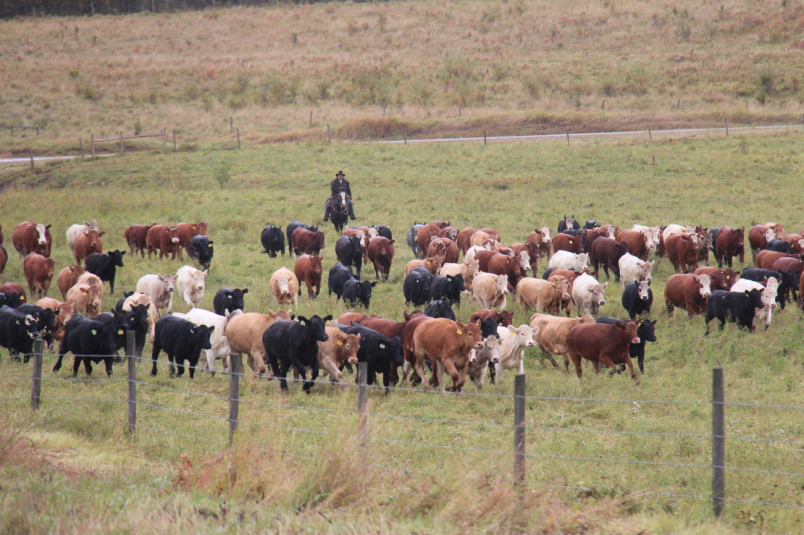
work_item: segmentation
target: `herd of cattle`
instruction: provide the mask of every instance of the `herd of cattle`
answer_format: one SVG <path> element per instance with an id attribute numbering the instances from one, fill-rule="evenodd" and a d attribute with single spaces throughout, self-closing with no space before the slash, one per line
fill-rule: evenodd
<path id="1" fill-rule="evenodd" d="M 295 258 L 294 270 L 283 267 L 273 273 L 268 284 L 279 311 L 244 313 L 246 289 L 221 288 L 213 298 L 213 311 L 199 309 L 214 251 L 206 223 L 131 225 L 123 234 L 133 256 L 158 253 L 160 258 L 183 259 L 182 249 L 205 270 L 185 265 L 175 274 L 146 274 L 139 279 L 135 292 L 125 293 L 111 312 L 101 312 L 107 282 L 113 294 L 116 269 L 123 267 L 124 251 L 103 252 L 102 233 L 96 220 L 71 226 L 65 236 L 77 265 L 64 267 L 56 277 L 62 300 L 46 297 L 57 267 L 50 257 L 52 241 L 50 226 L 28 221 L 14 227 L 12 242 L 21 259 L 33 305 L 21 284 L 7 282 L 0 287 L 0 345 L 14 355 L 30 356 L 34 339 L 41 337 L 49 344 L 59 343 L 58 371 L 67 352 L 74 353 L 73 375 L 83 362 L 88 375 L 93 363 L 103 362 L 110 376 L 116 353 L 127 345 L 127 331 L 133 331 L 135 353 L 141 357 L 147 338 L 152 342 L 153 376 L 160 351 L 167 353 L 171 375 L 182 375 L 187 361 L 191 379 L 198 363 L 214 375 L 218 359 L 228 372 L 230 353 L 245 353 L 254 375 L 272 374 L 286 391 L 288 371 L 302 376 L 307 393 L 320 373 L 342 385 L 344 367 L 367 361 L 370 384 L 381 374 L 386 389 L 415 370 L 411 380 L 446 391 L 445 372 L 453 379 L 449 389 L 459 392 L 468 378 L 481 389 L 488 371 L 491 383 L 507 369 L 524 373 L 524 349 L 536 346 L 556 368 L 558 355 L 582 377 L 582 359 L 592 361 L 594 368 L 627 366 L 634 380 L 633 358 L 644 374 L 645 344 L 654 341 L 656 321 L 651 321 L 653 267 L 657 258 L 667 257 L 677 273 L 666 281 L 664 296 L 667 312 L 681 307 L 690 315 L 705 314 L 706 325 L 717 317 L 721 330 L 728 320 L 753 332 L 758 321 L 769 327 L 773 309 L 801 296 L 803 235 L 785 232 L 781 224 L 754 225 L 748 235 L 755 266 L 733 271 L 733 257 L 744 263 L 744 228 L 670 225 L 657 227 L 636 225 L 628 230 L 590 220 L 583 227 L 572 217 L 563 217 L 553 237 L 549 228 L 534 229 L 524 242 L 503 245 L 494 229 L 453 228 L 448 221 L 412 225 L 405 240 L 416 258 L 407 264 L 401 290 L 407 303 L 424 311 L 404 312 L 403 322 L 351 311 L 336 318 L 295 316 L 287 309 L 296 306 L 304 283 L 310 300 L 319 296 L 323 271 L 321 251 L 326 246 L 322 230 L 293 220 L 285 230 L 268 224 L 260 234 L 264 252 L 272 257 L 287 253 Z M 338 261 L 328 270 L 328 293 L 354 307 L 370 308 L 373 282 L 361 280 L 362 265 L 372 263 L 377 280 L 387 282 L 395 253 L 393 236 L 388 226 L 355 226 L 344 231 L 333 247 Z M 624 285 L 622 304 L 628 319 L 598 317 L 609 282 L 599 283 L 599 269 Z M 515 326 L 506 301 L 513 293 L 520 310 L 535 310 L 528 323 Z M 480 305 L 466 324 L 456 320 L 453 306 L 461 307 L 462 297 Z M 8 261 L 0 225 L 0 274 Z M 176 293 L 190 312 L 173 312 L 173 298 Z M 537 273 L 540 258 L 549 264 L 542 278 L 526 276 Z M 711 250 L 719 267 L 709 267 Z M 426 379 L 425 366 L 433 371 Z"/>

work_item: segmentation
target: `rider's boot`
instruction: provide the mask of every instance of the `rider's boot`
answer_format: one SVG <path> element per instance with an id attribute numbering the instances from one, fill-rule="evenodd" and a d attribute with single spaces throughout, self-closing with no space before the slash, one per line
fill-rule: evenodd
<path id="1" fill-rule="evenodd" d="M 354 213 L 353 209 L 350 209 L 350 211 L 349 215 L 351 220 L 355 220 L 356 218 L 354 214 Z"/>
<path id="2" fill-rule="evenodd" d="M 324 222 L 328 221 L 329 217 L 329 208 L 328 206 L 325 210 L 325 213 L 323 219 Z"/>

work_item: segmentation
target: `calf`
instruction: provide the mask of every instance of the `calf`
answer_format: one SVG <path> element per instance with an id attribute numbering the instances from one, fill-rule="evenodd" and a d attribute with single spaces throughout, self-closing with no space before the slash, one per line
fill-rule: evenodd
<path id="1" fill-rule="evenodd" d="M 629 253 L 627 253 L 620 257 L 618 263 L 620 272 L 620 276 L 624 285 L 627 285 L 635 281 L 643 281 L 652 282 L 652 270 L 656 261 L 648 262 L 644 261 Z"/>
<path id="2" fill-rule="evenodd" d="M 205 290 L 205 281 L 208 271 L 201 271 L 186 265 L 178 270 L 176 278 L 176 288 L 181 299 L 186 304 L 191 308 L 198 307 L 203 299 Z"/>
<path id="3" fill-rule="evenodd" d="M 361 269 L 363 261 L 363 251 L 361 245 L 361 239 L 357 237 L 351 237 L 343 235 L 336 241 L 335 248 L 336 256 L 341 264 L 349 268 L 350 272 L 354 266 L 355 275 L 359 278 L 361 273 Z"/>
<path id="4" fill-rule="evenodd" d="M 266 372 L 265 357 L 266 353 L 262 340 L 262 334 L 277 320 L 291 321 L 291 317 L 289 312 L 282 310 L 275 312 L 269 309 L 267 314 L 251 313 L 246 313 L 238 315 L 231 315 L 225 329 L 225 335 L 229 342 L 232 353 L 247 354 L 249 366 L 256 377 Z"/>
<path id="5" fill-rule="evenodd" d="M 330 339 L 325 330 L 325 322 L 331 320 L 332 316 L 321 317 L 315 315 L 308 319 L 303 316 L 299 316 L 296 321 L 276 321 L 263 333 L 262 338 L 264 348 L 274 375 L 280 382 L 281 391 L 288 391 L 286 376 L 289 369 L 293 366 L 298 370 L 304 381 L 303 390 L 307 395 L 314 384 L 319 372 L 318 361 L 318 342 L 325 342 Z M 307 382 L 306 375 L 306 370 L 308 366 L 312 368 L 311 379 Z"/>
<path id="6" fill-rule="evenodd" d="M 93 231 L 87 230 L 77 236 L 75 243 L 74 254 L 77 264 L 81 264 L 91 253 L 103 253 L 103 246 L 101 238 L 105 233 L 92 230 Z"/>
<path id="7" fill-rule="evenodd" d="M 439 299 L 428 304 L 424 311 L 427 316 L 434 318 L 447 318 L 454 321 L 456 319 L 455 314 L 451 307 L 451 302 Z"/>
<path id="8" fill-rule="evenodd" d="M 132 310 L 137 307 L 143 307 L 147 310 L 146 318 L 147 328 L 146 332 L 150 335 L 152 341 L 155 336 L 155 325 L 159 318 L 159 312 L 156 306 L 153 304 L 148 296 L 139 292 L 135 292 L 124 299 L 119 300 L 115 309 L 127 311 Z M 135 327 L 135 344 L 136 354 L 141 357 L 145 342 L 145 333 L 140 333 Z"/>
<path id="9" fill-rule="evenodd" d="M 698 255 L 697 240 L 690 235 L 682 234 L 671 234 L 665 241 L 665 247 L 668 258 L 672 264 L 676 273 L 678 273 L 680 267 L 685 274 L 697 268 Z"/>
<path id="10" fill-rule="evenodd" d="M 710 281 L 709 275 L 679 274 L 669 276 L 666 284 L 664 293 L 666 308 L 669 315 L 673 314 L 674 308 L 684 308 L 688 313 L 688 317 L 705 312 L 707 299 L 711 296 Z"/>
<path id="11" fill-rule="evenodd" d="M 316 233 L 318 232 L 318 226 L 311 226 L 300 222 L 296 220 L 292 220 L 287 226 L 286 231 L 286 235 L 288 246 L 288 255 L 293 253 L 291 242 L 292 234 L 296 229 L 300 228 Z"/>
<path id="12" fill-rule="evenodd" d="M 269 284 L 270 289 L 280 308 L 286 303 L 297 307 L 299 290 L 299 282 L 294 273 L 284 266 L 274 272 L 270 279 Z"/>
<path id="13" fill-rule="evenodd" d="M 478 326 L 470 323 L 466 325 L 444 318 L 427 320 L 417 327 L 413 335 L 414 353 L 416 358 L 415 369 L 422 381 L 424 390 L 429 390 L 429 382 L 425 379 L 423 367 L 425 357 L 435 363 L 434 372 L 443 393 L 447 390 L 444 380 L 445 369 L 452 380 L 451 391 L 456 392 L 461 391 L 466 378 L 467 370 L 470 364 L 470 353 L 472 349 L 483 349 L 484 342 Z"/>
<path id="14" fill-rule="evenodd" d="M 413 306 L 420 307 L 432 300 L 432 283 L 435 278 L 432 273 L 421 267 L 419 267 L 412 270 L 410 274 L 405 279 L 403 283 L 403 293 L 406 303 L 412 303 Z"/>
<path id="15" fill-rule="evenodd" d="M 588 267 L 588 255 L 584 253 L 578 255 L 564 251 L 559 251 L 552 256 L 548 265 L 551 268 L 555 268 L 573 270 L 577 272 L 581 272 Z"/>
<path id="16" fill-rule="evenodd" d="M 0 308 L 0 347 L 4 347 L 9 350 L 9 355 L 14 355 L 19 354 L 28 355 L 32 353 L 33 347 L 33 340 L 40 336 L 37 320 L 31 315 L 5 305 Z"/>
<path id="17" fill-rule="evenodd" d="M 443 266 L 461 266 L 464 264 L 443 264 L 443 258 L 436 255 L 436 256 L 423 259 L 415 259 L 410 261 L 406 266 L 405 277 L 407 277 L 413 269 L 421 266 L 431 272 L 434 276 L 439 274 Z M 450 267 L 449 271 L 455 271 L 455 269 Z M 460 267 L 457 272 L 461 272 Z M 456 273 L 448 273 L 451 274 L 458 274 Z"/>
<path id="18" fill-rule="evenodd" d="M 489 368 L 489 364 L 495 366 L 500 363 L 499 350 L 499 336 L 496 332 L 495 335 L 484 337 L 484 345 L 483 349 L 477 350 L 473 349 L 475 364 L 467 369 L 467 375 L 475 384 L 478 390 L 482 390 L 485 375 Z"/>
<path id="19" fill-rule="evenodd" d="M 264 249 L 263 253 L 267 254 L 272 258 L 276 258 L 278 253 L 285 254 L 285 239 L 281 229 L 278 227 L 269 224 L 261 231 L 261 243 Z"/>
<path id="20" fill-rule="evenodd" d="M 610 268 L 615 276 L 615 282 L 619 282 L 620 275 L 619 264 L 619 259 L 630 251 L 630 246 L 628 242 L 622 241 L 618 242 L 609 238 L 600 238 L 593 243 L 592 250 L 590 254 L 591 261 L 594 266 L 593 276 L 598 277 L 598 267 L 601 263 L 608 280 Z"/>
<path id="21" fill-rule="evenodd" d="M 489 261 L 488 272 L 499 275 L 506 275 L 508 279 L 508 286 L 509 292 L 513 291 L 520 279 L 522 273 L 521 268 L 521 259 L 503 254 L 495 254 Z M 528 263 L 524 264 L 529 267 Z"/>
<path id="22" fill-rule="evenodd" d="M 15 249 L 18 253 L 21 259 L 31 253 L 37 253 L 50 258 L 52 239 L 50 229 L 51 225 L 40 224 L 33 222 L 24 222 L 17 225 L 14 230 L 12 236 L 12 243 Z"/>
<path id="23" fill-rule="evenodd" d="M 121 348 L 125 351 L 127 343 L 127 331 L 131 328 L 130 321 L 132 316 L 132 312 L 114 310 L 110 313 L 108 312 L 99 314 L 94 320 L 110 325 L 114 333 L 115 344 L 113 353 L 116 355 Z M 147 330 L 147 310 L 142 306 L 142 318 L 145 322 L 145 327 Z"/>
<path id="24" fill-rule="evenodd" d="M 348 281 L 354 279 L 355 277 L 348 268 L 337 262 L 329 271 L 328 282 L 328 293 L 330 297 L 334 293 L 338 299 L 342 297 L 344 284 Z"/>
<path id="25" fill-rule="evenodd" d="M 375 381 L 376 374 L 382 374 L 386 395 L 390 390 L 391 379 L 399 365 L 403 364 L 403 347 L 400 336 L 389 337 L 364 325 L 354 324 L 348 327 L 344 325 L 340 328 L 349 335 L 360 335 L 361 342 L 357 355 L 358 362 L 367 362 L 367 383 L 371 386 Z"/>
<path id="26" fill-rule="evenodd" d="M 486 309 L 481 309 L 470 316 L 470 322 L 475 323 L 484 321 L 489 318 L 499 325 L 507 326 L 512 324 L 514 312 L 505 310 L 498 312 L 494 310 Z"/>
<path id="27" fill-rule="evenodd" d="M 532 347 L 536 346 L 533 336 L 538 333 L 538 327 L 532 329 L 528 324 L 523 324 L 516 328 L 514 326 L 504 327 L 498 327 L 498 333 L 500 334 L 501 340 L 498 350 L 500 361 L 495 365 L 496 377 L 501 379 L 503 370 L 517 369 L 517 374 L 524 374 L 524 349 L 527 347 Z"/>
<path id="28" fill-rule="evenodd" d="M 375 277 L 379 278 L 381 272 L 383 282 L 387 282 L 395 251 L 393 244 L 394 240 L 379 236 L 370 241 L 368 249 L 368 259 L 374 264 L 375 270 Z"/>
<path id="29" fill-rule="evenodd" d="M 647 342 L 656 342 L 655 329 L 657 321 L 644 320 L 636 321 L 637 329 L 636 334 L 640 341 L 639 343 L 629 343 L 629 355 L 632 361 L 637 358 L 639 368 L 641 373 L 644 374 L 644 368 L 645 346 Z M 602 317 L 596 322 L 611 325 L 618 323 L 625 323 L 625 320 L 619 320 L 609 317 Z M 620 371 L 624 370 L 626 364 L 620 364 Z"/>
<path id="30" fill-rule="evenodd" d="M 23 268 L 32 298 L 38 292 L 39 298 L 46 297 L 55 271 L 55 260 L 47 258 L 36 253 L 30 253 L 23 261 Z"/>
<path id="31" fill-rule="evenodd" d="M 144 259 L 147 248 L 147 239 L 148 231 L 157 224 L 145 225 L 141 225 L 132 225 L 126 228 L 124 235 L 126 242 L 129 246 L 133 256 L 136 256 L 138 251 L 141 255 Z"/>
<path id="32" fill-rule="evenodd" d="M 508 281 L 506 275 L 498 275 L 487 273 L 478 273 L 474 278 L 472 290 L 472 298 L 476 300 L 485 308 L 491 308 L 504 309 L 506 304 L 506 297 L 509 293 L 508 288 Z"/>
<path id="33" fill-rule="evenodd" d="M 568 349 L 566 339 L 569 329 L 573 326 L 580 323 L 589 324 L 595 323 L 595 319 L 588 314 L 578 318 L 564 318 L 536 313 L 531 316 L 530 326 L 533 331 L 534 340 L 544 356 L 558 369 L 559 366 L 554 356 L 564 355 L 564 362 L 567 369 L 569 365 Z"/>
<path id="34" fill-rule="evenodd" d="M 213 308 L 216 314 L 222 316 L 227 316 L 229 312 L 237 310 L 244 311 L 244 297 L 248 292 L 248 288 L 240 289 L 232 289 L 225 287 L 217 291 L 213 299 Z"/>
<path id="35" fill-rule="evenodd" d="M 112 324 L 90 319 L 76 313 L 66 324 L 64 337 L 61 342 L 59 350 L 59 357 L 53 368 L 54 373 L 60 370 L 64 355 L 68 352 L 72 352 L 75 357 L 73 365 L 73 377 L 77 376 L 78 368 L 83 360 L 86 375 L 92 375 L 92 362 L 98 363 L 103 361 L 107 375 L 111 378 L 116 344 L 116 333 L 115 328 Z"/>
<path id="36" fill-rule="evenodd" d="M 457 276 L 445 275 L 441 275 L 434 278 L 431 283 L 431 299 L 443 299 L 449 302 L 450 305 L 456 304 L 460 309 L 460 299 L 461 293 L 466 291 L 462 274 L 455 275 Z"/>
<path id="37" fill-rule="evenodd" d="M 709 322 L 716 317 L 720 322 L 720 331 L 724 328 L 726 321 L 736 322 L 739 328 L 746 328 L 753 333 L 754 327 L 755 310 L 763 307 L 761 291 L 755 289 L 739 292 L 734 292 L 719 290 L 713 292 L 707 303 L 705 320 L 707 326 L 705 335 L 709 335 Z"/>
<path id="38" fill-rule="evenodd" d="M 718 267 L 722 268 L 724 261 L 731 269 L 733 257 L 739 256 L 740 262 L 744 264 L 744 232 L 745 228 L 736 229 L 726 226 L 722 226 L 716 234 L 715 241 L 715 252 L 718 263 Z"/>
<path id="39" fill-rule="evenodd" d="M 349 325 L 353 322 L 358 323 L 391 339 L 395 337 L 399 338 L 400 342 L 404 339 L 409 316 L 403 321 L 399 322 L 379 317 L 346 313 L 341 315 L 338 319 L 339 324 Z M 402 362 L 391 362 L 390 383 L 396 385 L 399 380 L 398 369 Z"/>
<path id="40" fill-rule="evenodd" d="M 157 362 L 159 354 L 163 349 L 167 355 L 170 366 L 170 377 L 182 376 L 184 372 L 184 365 L 185 359 L 189 364 L 189 376 L 193 380 L 196 367 L 200 357 L 201 350 L 211 349 L 210 337 L 215 328 L 210 328 L 205 325 L 196 325 L 190 321 L 167 314 L 156 323 L 152 354 L 152 364 L 151 376 L 157 376 Z M 174 366 L 174 362 L 178 370 L 177 374 Z"/>
<path id="41" fill-rule="evenodd" d="M 531 307 L 534 308 L 539 312 L 545 311 L 549 314 L 558 315 L 563 308 L 571 301 L 570 288 L 570 281 L 563 277 L 555 277 L 550 281 L 526 277 L 521 280 L 517 286 L 516 290 L 517 296 L 517 302 L 521 308 Z"/>
<path id="42" fill-rule="evenodd" d="M 102 309 L 102 298 L 100 289 L 96 286 L 92 286 L 84 284 L 77 284 L 68 291 L 66 299 L 67 302 L 73 304 L 75 312 L 83 315 L 89 318 L 93 318 L 100 314 Z"/>
<path id="43" fill-rule="evenodd" d="M 636 381 L 636 376 L 630 356 L 629 349 L 630 344 L 640 343 L 635 323 L 630 321 L 611 325 L 599 323 L 591 324 L 579 324 L 570 328 L 567 335 L 567 344 L 569 356 L 575 366 L 577 377 L 582 378 L 581 358 L 585 358 L 593 363 L 596 373 L 600 373 L 600 364 L 613 368 L 622 363 L 628 366 L 632 379 Z"/>
<path id="44" fill-rule="evenodd" d="M 607 282 L 601 285 L 593 276 L 586 274 L 582 274 L 573 282 L 571 294 L 573 302 L 578 309 L 578 314 L 580 317 L 582 309 L 585 313 L 597 317 L 600 307 L 605 305 L 605 291 L 607 287 Z"/>
<path id="45" fill-rule="evenodd" d="M 214 377 L 216 371 L 216 360 L 219 359 L 224 363 L 224 374 L 230 370 L 228 364 L 231 351 L 230 343 L 226 335 L 226 328 L 230 318 L 243 313 L 240 309 L 223 316 L 219 315 L 209 311 L 198 308 L 193 308 L 185 315 L 185 319 L 197 325 L 204 325 L 209 328 L 211 333 L 210 340 L 210 348 L 205 350 L 207 367 L 210 373 L 210 375 Z"/>
<path id="46" fill-rule="evenodd" d="M 637 282 L 635 281 L 625 287 L 622 297 L 622 304 L 628 313 L 631 320 L 634 320 L 637 315 L 641 315 L 645 313 L 650 314 L 653 298 L 653 294 L 650 286 L 650 282 L 644 281 Z"/>
<path id="47" fill-rule="evenodd" d="M 178 252 L 180 255 L 178 228 L 175 226 L 170 227 L 163 225 L 154 225 L 147 231 L 146 242 L 149 260 L 154 252 L 159 252 L 159 259 L 166 258 L 171 255 L 171 260 L 175 259 Z"/>
<path id="48" fill-rule="evenodd" d="M 207 270 L 209 269 L 214 255 L 213 241 L 210 241 L 207 236 L 197 235 L 192 238 L 187 246 L 188 255 L 196 261 L 199 265 Z"/>
<path id="49" fill-rule="evenodd" d="M 302 255 L 297 258 L 294 267 L 294 273 L 299 282 L 305 282 L 308 292 L 308 297 L 312 299 L 316 299 L 320 292 L 321 287 L 322 265 L 322 258 L 318 256 Z M 299 292 L 301 295 L 301 287 L 299 287 Z"/>
<path id="50" fill-rule="evenodd" d="M 554 236 L 552 240 L 552 245 L 554 253 L 560 251 L 567 251 L 576 254 L 580 254 L 586 252 L 584 239 L 560 233 Z M 596 233 L 588 233 L 592 235 Z"/>
<path id="51" fill-rule="evenodd" d="M 358 301 L 368 310 L 370 303 L 372 288 L 378 283 L 366 281 L 361 282 L 355 279 L 351 279 L 344 282 L 343 288 L 343 292 L 341 296 L 344 302 L 349 302 L 351 307 L 355 307 Z"/>
<path id="52" fill-rule="evenodd" d="M 114 285 L 117 267 L 124 267 L 123 260 L 123 255 L 126 255 L 125 251 L 114 250 L 105 254 L 97 253 L 90 254 L 86 259 L 86 270 L 100 278 L 103 281 L 108 281 L 110 285 L 111 293 L 114 294 Z"/>
<path id="53" fill-rule="evenodd" d="M 200 223 L 178 223 L 175 225 L 178 235 L 178 247 L 179 259 L 183 260 L 181 248 L 185 248 L 188 256 L 192 256 L 192 251 L 190 247 L 190 243 L 195 236 L 201 236 L 208 237 L 208 222 L 202 222 Z"/>
<path id="54" fill-rule="evenodd" d="M 762 308 L 756 310 L 752 330 L 755 330 L 757 321 L 765 321 L 765 330 L 769 329 L 772 319 L 772 312 L 777 306 L 776 302 L 778 294 L 778 281 L 774 278 L 769 278 L 765 285 L 745 279 L 739 279 L 730 290 L 732 292 L 742 292 L 748 290 L 756 289 L 760 291 L 763 304 Z"/>
<path id="55" fill-rule="evenodd" d="M 75 250 L 75 244 L 77 237 L 87 231 L 99 231 L 99 226 L 97 220 L 93 219 L 90 223 L 85 220 L 83 224 L 74 224 L 70 226 L 66 232 L 66 236 L 67 242 L 73 254 Z"/>
<path id="56" fill-rule="evenodd" d="M 328 337 L 328 341 L 318 342 L 318 363 L 320 372 L 324 376 L 328 375 L 332 384 L 339 383 L 343 389 L 347 389 L 343 379 L 342 369 L 347 363 L 355 366 L 358 362 L 358 351 L 360 346 L 361 336 L 343 333 L 338 327 L 326 327 L 325 331 Z"/>
<path id="57" fill-rule="evenodd" d="M 167 309 L 167 313 L 172 313 L 172 302 L 174 291 L 175 276 L 172 274 L 160 275 L 162 274 L 148 274 L 139 279 L 137 285 L 137 291 L 148 296 L 150 300 L 161 314 L 161 309 Z"/>
<path id="58" fill-rule="evenodd" d="M 312 231 L 301 228 L 296 228 L 291 236 L 289 246 L 295 255 L 308 254 L 315 255 L 319 255 L 321 250 L 325 248 L 325 236 L 324 232 L 318 231 Z"/>
<path id="59" fill-rule="evenodd" d="M 442 257 L 445 263 L 453 263 L 457 262 L 460 254 L 456 243 L 446 238 L 437 238 L 431 241 L 426 250 L 426 256 L 430 257 L 438 255 Z"/>
<path id="60" fill-rule="evenodd" d="M 711 290 L 716 290 L 720 289 L 728 291 L 740 276 L 740 272 L 735 272 L 730 268 L 723 270 L 711 267 L 699 267 L 692 273 L 699 276 L 706 275 L 709 277 Z"/>

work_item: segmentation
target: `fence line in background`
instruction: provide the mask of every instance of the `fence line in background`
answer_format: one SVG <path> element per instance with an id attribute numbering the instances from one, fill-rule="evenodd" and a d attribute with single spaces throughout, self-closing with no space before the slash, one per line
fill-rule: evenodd
<path id="1" fill-rule="evenodd" d="M 27 126 L 5 125 L 0 125 L 0 128 L 5 129 L 10 129 L 11 133 L 11 137 L 14 137 L 14 129 L 23 130 L 29 129 L 36 130 L 36 135 L 38 138 L 40 128 L 37 126 Z"/>

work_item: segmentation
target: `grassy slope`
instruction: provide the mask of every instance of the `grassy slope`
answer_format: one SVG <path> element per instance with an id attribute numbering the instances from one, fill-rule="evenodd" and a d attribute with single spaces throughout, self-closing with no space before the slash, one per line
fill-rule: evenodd
<path id="1" fill-rule="evenodd" d="M 407 123 L 409 135 L 478 133 L 485 128 L 496 134 L 621 128 L 625 125 L 670 126 L 730 122 L 798 121 L 802 97 L 800 80 L 802 7 L 794 3 L 739 1 L 723 3 L 686 0 L 660 4 L 631 0 L 612 2 L 560 1 L 448 2 L 432 1 L 370 5 L 348 3 L 233 9 L 163 15 L 0 21 L 0 72 L 5 79 L 2 100 L 7 123 L 45 126 L 44 139 L 4 140 L 4 146 L 18 152 L 33 144 L 39 151 L 77 147 L 77 138 L 142 128 L 145 133 L 177 128 L 183 139 L 206 139 L 225 132 L 230 115 L 242 130 L 280 139 L 324 136 L 326 123 L 332 123 L 336 136 L 364 138 L 389 135 L 401 137 L 401 122 L 361 123 L 382 118 L 382 107 L 387 105 L 389 116 Z M 313 128 L 308 128 L 309 111 L 314 109 Z M 465 107 L 458 120 L 457 105 Z"/>
<path id="2" fill-rule="evenodd" d="M 781 220 L 791 232 L 801 228 L 798 136 L 716 139 L 639 144 L 422 146 L 418 147 L 302 144 L 251 148 L 238 152 L 208 150 L 164 156 L 157 153 L 51 164 L 33 173 L 23 169 L 4 171 L 3 222 L 8 240 L 15 223 L 32 219 L 54 224 L 54 256 L 59 269 L 71 260 L 62 234 L 71 223 L 96 216 L 107 233 L 106 249 L 123 247 L 122 230 L 131 223 L 208 220 L 216 254 L 203 307 L 210 308 L 214 290 L 224 285 L 250 288 L 246 308 L 255 311 L 275 306 L 266 285 L 272 271 L 293 261 L 260 254 L 259 234 L 264 224 L 319 220 L 329 176 L 342 167 L 352 181 L 360 224 L 389 224 L 399 244 L 389 284 L 377 286 L 371 312 L 398 319 L 405 304 L 400 290 L 406 262 L 413 257 L 403 240 L 412 220 L 450 219 L 455 226 L 493 226 L 507 242 L 523 240 L 531 228 L 554 225 L 563 213 L 620 225 L 694 222 L 709 226 Z M 581 462 L 538 457 L 528 458 L 530 482 L 596 487 L 590 495 L 539 493 L 515 515 L 503 506 L 481 517 L 466 513 L 464 504 L 497 499 L 506 503 L 510 457 L 385 443 L 385 439 L 507 451 L 512 440 L 509 427 L 417 423 L 379 416 L 371 418 L 371 464 L 415 471 L 408 475 L 358 467 L 370 480 L 363 487 L 350 478 L 351 469 L 312 468 L 252 451 L 263 449 L 312 454 L 351 435 L 349 416 L 269 405 L 278 403 L 351 411 L 355 397 L 319 385 L 307 399 L 295 389 L 289 396 L 276 395 L 277 385 L 245 380 L 243 399 L 270 403 L 243 405 L 240 417 L 249 423 L 238 459 L 260 457 L 265 465 L 217 480 L 201 459 L 218 445 L 143 430 L 134 445 L 124 445 L 125 413 L 121 404 L 45 401 L 43 411 L 31 418 L 24 400 L 7 405 L 13 424 L 66 437 L 61 445 L 34 439 L 34 443 L 69 460 L 81 444 L 93 444 L 113 467 L 92 476 L 83 471 L 96 464 L 77 457 L 78 475 L 59 480 L 81 507 L 101 510 L 97 525 L 87 521 L 84 529 L 127 525 L 132 519 L 115 511 L 113 497 L 137 488 L 128 502 L 157 528 L 166 520 L 142 503 L 176 507 L 176 522 L 208 522 L 191 509 L 223 499 L 264 527 L 309 500 L 342 528 L 354 522 L 358 530 L 417 529 L 452 531 L 457 526 L 481 530 L 512 530 L 521 525 L 600 529 L 679 529 L 710 521 L 706 502 L 648 496 L 622 499 L 622 491 L 640 490 L 707 495 L 710 470 Z M 771 331 L 749 335 L 731 328 L 704 339 L 702 318 L 667 317 L 661 297 L 671 266 L 662 259 L 656 273 L 654 315 L 659 321 L 658 342 L 648 348 L 647 373 L 636 386 L 625 377 L 595 377 L 589 367 L 582 383 L 556 370 L 530 350 L 526 362 L 530 395 L 649 399 L 708 400 L 712 366 L 725 366 L 728 400 L 800 405 L 801 312 L 794 307 L 775 316 Z M 709 406 L 560 402 L 531 400 L 528 404 L 528 425 L 626 431 L 707 434 L 710 418 Z M 530 430 L 529 453 L 708 464 L 710 443 L 702 438 L 580 434 Z M 503 398 L 445 398 L 409 392 L 371 393 L 371 413 L 508 424 L 512 418 L 510 373 L 501 383 L 484 389 Z M 804 423 L 798 411 L 727 409 L 729 435 L 799 439 Z M 795 472 L 804 470 L 793 446 L 747 442 L 729 442 L 728 465 Z M 729 472 L 729 497 L 798 503 L 797 478 Z M 220 441 L 226 440 L 226 422 L 140 407 L 139 424 Z M 727 506 L 726 529 L 746 527 L 761 515 L 767 528 L 790 530 L 800 518 L 794 511 L 737 504 Z M 226 401 L 142 386 L 139 400 L 226 417 Z M 45 396 L 125 398 L 123 383 L 76 384 L 53 381 L 44 383 Z M 169 380 L 162 365 L 154 385 L 227 396 L 229 382 L 223 377 Z M 141 274 L 176 270 L 181 263 L 127 259 L 118 277 L 119 290 L 133 289 Z M 2 469 L 39 503 L 51 503 L 51 493 L 13 463 Z M 323 295 L 316 303 L 302 297 L 297 313 L 341 314 L 343 305 Z M 198 470 L 188 483 L 171 485 L 169 477 L 181 454 L 187 454 Z M 620 288 L 611 282 L 603 314 L 621 316 Z M 29 376 L 29 367 L 2 360 L 2 379 Z M 12 256 L 2 278 L 22 281 L 21 262 Z M 328 435 L 278 432 L 271 425 L 327 430 Z M 114 458 L 120 450 L 144 465 L 142 474 Z M 327 227 L 326 267 L 333 265 L 335 233 Z M 5 387 L 7 396 L 29 395 L 27 380 Z M 246 497 L 277 486 L 255 511 Z M 76 478 L 105 500 L 68 487 Z M 307 483 L 324 475 L 334 478 L 313 493 Z M 11 515 L 17 498 L 10 496 L 3 503 L 4 515 Z M 306 514 L 290 522 L 320 522 L 320 516 Z M 211 467 L 229 466 L 235 461 L 213 457 Z M 520 323 L 531 316 L 509 303 Z M 475 307 L 468 305 L 458 315 L 465 321 Z M 333 488 L 343 488 L 348 496 L 342 503 Z M 363 461 L 338 457 L 348 467 Z M 70 519 L 55 513 L 59 526 Z M 650 163 L 656 155 L 656 179 Z M 223 187 L 216 177 L 230 177 Z"/>

